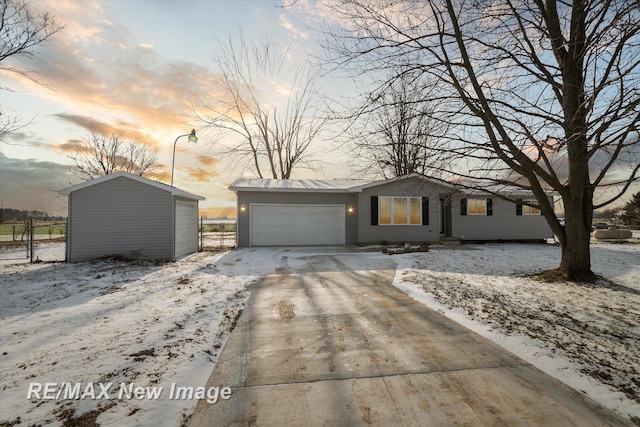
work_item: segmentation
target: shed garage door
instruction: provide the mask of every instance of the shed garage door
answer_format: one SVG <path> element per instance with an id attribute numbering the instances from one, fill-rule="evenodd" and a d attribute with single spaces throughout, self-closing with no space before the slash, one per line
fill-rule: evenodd
<path id="1" fill-rule="evenodd" d="M 345 205 L 260 204 L 252 204 L 250 212 L 251 246 L 276 246 L 299 245 L 345 245 Z"/>
<path id="2" fill-rule="evenodd" d="M 197 207 L 197 203 L 191 202 L 176 201 L 176 208 L 175 227 L 176 231 L 175 244 L 175 257 L 179 258 L 192 253 L 197 252 L 198 248 L 197 227 L 198 216 Z"/>

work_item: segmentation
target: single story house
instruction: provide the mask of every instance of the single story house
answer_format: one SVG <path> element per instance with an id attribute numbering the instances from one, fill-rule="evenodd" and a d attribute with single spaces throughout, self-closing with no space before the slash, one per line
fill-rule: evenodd
<path id="1" fill-rule="evenodd" d="M 175 260 L 198 251 L 198 202 L 204 198 L 159 182 L 125 172 L 116 172 L 63 189 L 58 192 L 68 197 L 67 262 L 75 262 L 113 255 L 156 259 Z"/>
<path id="2" fill-rule="evenodd" d="M 447 183 L 414 174 L 393 179 L 376 181 L 343 179 L 331 180 L 288 180 L 239 178 L 228 187 L 237 194 L 237 243 L 238 247 L 259 246 L 313 245 L 357 245 L 411 242 L 434 242 L 449 238 L 467 241 L 541 241 L 554 235 L 539 211 L 521 203 L 515 203 L 489 194 L 461 189 Z M 520 191 L 509 192 L 508 197 L 525 201 L 534 199 L 532 193 Z"/>

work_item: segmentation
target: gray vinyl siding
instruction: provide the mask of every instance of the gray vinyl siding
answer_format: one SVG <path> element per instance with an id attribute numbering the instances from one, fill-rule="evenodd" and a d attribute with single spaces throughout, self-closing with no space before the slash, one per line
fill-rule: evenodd
<path id="1" fill-rule="evenodd" d="M 358 244 L 377 244 L 383 242 L 393 243 L 412 242 L 432 242 L 440 240 L 440 226 L 439 203 L 440 195 L 451 191 L 445 187 L 417 178 L 413 178 L 389 183 L 364 189 L 360 194 L 359 203 L 360 220 L 358 238 Z M 371 196 L 428 197 L 429 201 L 429 225 L 371 225 Z"/>
<path id="2" fill-rule="evenodd" d="M 346 217 L 345 222 L 345 241 L 347 245 L 355 245 L 357 240 L 358 215 L 357 208 L 358 198 L 358 194 L 336 193 L 325 193 L 307 192 L 303 193 L 295 192 L 249 191 L 237 191 L 237 247 L 248 247 L 250 244 L 250 211 L 252 203 L 277 204 L 336 204 L 345 205 L 345 212 Z M 346 209 L 349 205 L 357 209 L 354 213 L 349 213 Z M 246 211 L 241 210 L 242 205 L 246 205 Z"/>
<path id="3" fill-rule="evenodd" d="M 493 196 L 465 196 L 469 198 L 493 198 L 493 215 L 489 216 L 481 215 L 461 215 L 461 195 L 456 195 L 452 202 L 452 210 L 453 236 L 467 240 L 540 240 L 553 237 L 553 233 L 542 215 L 516 215 L 516 204 Z"/>
<path id="4" fill-rule="evenodd" d="M 68 261 L 75 262 L 113 254 L 132 255 L 162 259 L 174 259 L 174 206 L 172 193 L 127 178 L 121 177 L 75 191 L 69 194 L 69 210 Z"/>

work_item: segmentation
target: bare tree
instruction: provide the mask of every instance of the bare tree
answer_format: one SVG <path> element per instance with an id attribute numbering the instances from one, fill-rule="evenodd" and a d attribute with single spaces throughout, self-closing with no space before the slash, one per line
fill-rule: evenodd
<path id="1" fill-rule="evenodd" d="M 640 11 L 636 0 L 606 1 L 591 0 L 566 2 L 536 0 L 524 2 L 477 0 L 429 0 L 421 3 L 396 1 L 371 2 L 352 0 L 342 2 L 333 12 L 341 18 L 341 27 L 328 29 L 330 46 L 336 63 L 353 67 L 358 72 L 387 70 L 400 64 L 438 79 L 442 94 L 438 102 L 451 124 L 447 149 L 450 161 L 445 172 L 485 188 L 487 184 L 512 185 L 532 191 L 543 214 L 561 245 L 561 262 L 555 273 L 568 280 L 592 279 L 589 240 L 593 211 L 618 199 L 638 177 L 638 123 L 640 119 Z M 551 189 L 561 197 L 565 218 L 565 226 L 558 221 L 546 191 Z M 598 203 L 594 198 L 595 189 L 608 187 L 608 198 Z"/>
<path id="2" fill-rule="evenodd" d="M 126 141 L 120 133 L 105 135 L 93 132 L 90 137 L 78 142 L 75 152 L 68 156 L 74 161 L 79 176 L 84 179 L 92 179 L 122 171 L 141 176 L 151 172 L 151 168 L 156 162 L 158 152 L 134 141 Z"/>
<path id="3" fill-rule="evenodd" d="M 369 171 L 372 167 L 379 169 L 380 174 L 385 178 L 394 177 L 416 173 L 425 174 L 434 169 L 440 169 L 440 149 L 448 127 L 445 122 L 436 118 L 436 105 L 428 97 L 437 90 L 434 86 L 420 80 L 421 73 L 396 70 L 395 79 L 390 79 L 389 84 L 366 98 L 363 105 L 354 116 L 362 123 L 354 126 L 350 138 L 357 148 L 356 168 Z"/>
<path id="4" fill-rule="evenodd" d="M 289 49 L 283 49 L 268 40 L 260 44 L 249 44 L 242 37 L 237 45 L 230 40 L 218 43 L 215 58 L 216 74 L 212 75 L 212 87 L 209 95 L 202 100 L 202 105 L 194 108 L 196 115 L 204 126 L 220 132 L 221 136 L 236 135 L 235 141 L 221 153 L 230 156 L 244 167 L 249 167 L 260 177 L 289 179 L 295 168 L 308 164 L 311 142 L 318 138 L 326 122 L 316 105 L 317 97 L 313 75 L 300 66 L 293 65 L 288 57 Z"/>
<path id="5" fill-rule="evenodd" d="M 10 63 L 9 59 L 30 59 L 35 57 L 37 47 L 46 41 L 63 28 L 49 12 L 37 13 L 32 10 L 26 1 L 18 0 L 0 0 L 0 72 L 13 73 L 34 80 L 33 74 L 27 69 L 17 67 L 15 63 Z M 7 114 L 0 105 L 0 140 L 4 140 L 4 136 L 25 126 L 19 116 Z M 8 87 L 0 86 L 0 90 L 8 90 Z"/>

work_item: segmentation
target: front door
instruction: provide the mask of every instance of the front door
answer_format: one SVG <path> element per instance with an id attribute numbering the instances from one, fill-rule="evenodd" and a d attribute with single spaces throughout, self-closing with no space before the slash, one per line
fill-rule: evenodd
<path id="1" fill-rule="evenodd" d="M 440 233 L 442 237 L 452 237 L 452 213 L 451 204 L 450 200 L 446 200 L 442 197 L 440 200 Z"/>

